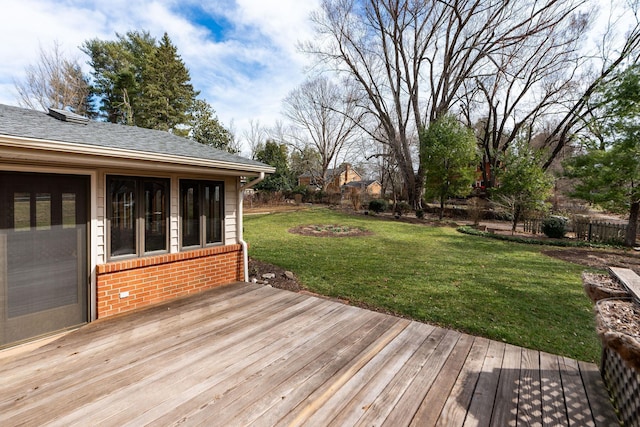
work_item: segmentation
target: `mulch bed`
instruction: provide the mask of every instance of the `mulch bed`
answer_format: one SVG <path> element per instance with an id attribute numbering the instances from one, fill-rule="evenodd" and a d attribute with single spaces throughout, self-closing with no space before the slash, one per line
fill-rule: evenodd
<path id="1" fill-rule="evenodd" d="M 277 288 L 297 292 L 303 290 L 303 287 L 294 275 L 293 278 L 289 278 L 285 275 L 285 271 L 283 268 L 251 258 L 249 258 L 248 269 L 250 278 L 262 281 L 262 275 L 271 273 L 275 274 L 275 277 L 271 279 L 266 279 L 267 284 Z"/>
<path id="2" fill-rule="evenodd" d="M 597 331 L 604 345 L 616 351 L 620 356 L 624 360 L 636 371 L 640 371 L 640 306 L 630 299 L 606 299 L 599 301 L 596 305 L 597 316 L 596 314 Z"/>
<path id="3" fill-rule="evenodd" d="M 302 225 L 289 229 L 289 232 L 292 233 L 306 236 L 323 237 L 349 237 L 371 235 L 372 232 L 360 227 L 355 227 L 335 224 L 325 225 L 309 224 L 311 225 Z"/>
<path id="4" fill-rule="evenodd" d="M 594 303 L 600 300 L 610 298 L 625 298 L 630 296 L 625 287 L 610 275 L 597 273 L 583 272 L 582 274 L 583 286 L 586 293 Z"/>

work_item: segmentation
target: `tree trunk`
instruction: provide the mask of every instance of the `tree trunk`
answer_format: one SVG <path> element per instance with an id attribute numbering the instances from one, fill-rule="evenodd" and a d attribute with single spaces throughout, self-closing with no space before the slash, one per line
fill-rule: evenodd
<path id="1" fill-rule="evenodd" d="M 446 197 L 442 196 L 440 198 L 440 206 L 439 219 L 442 220 L 443 218 L 444 212 L 444 208 L 445 198 Z"/>
<path id="2" fill-rule="evenodd" d="M 629 220 L 625 237 L 625 246 L 631 247 L 635 246 L 636 242 L 636 237 L 638 221 L 638 215 L 640 211 L 640 201 L 636 201 L 631 204 Z"/>
<path id="3" fill-rule="evenodd" d="M 512 229 L 512 235 L 516 230 L 517 224 L 520 218 L 522 210 L 520 205 L 517 205 L 514 210 L 513 216 Z"/>

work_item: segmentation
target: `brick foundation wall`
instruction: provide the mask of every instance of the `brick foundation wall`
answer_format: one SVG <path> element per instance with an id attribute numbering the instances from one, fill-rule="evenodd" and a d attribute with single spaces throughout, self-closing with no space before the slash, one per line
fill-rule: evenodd
<path id="1" fill-rule="evenodd" d="M 217 286 L 243 280 L 243 262 L 241 244 L 201 249 L 173 254 L 167 254 L 114 262 L 97 266 L 97 317 L 102 318 L 170 299 L 202 291 Z M 120 298 L 121 292 L 130 292 L 128 297 Z"/>

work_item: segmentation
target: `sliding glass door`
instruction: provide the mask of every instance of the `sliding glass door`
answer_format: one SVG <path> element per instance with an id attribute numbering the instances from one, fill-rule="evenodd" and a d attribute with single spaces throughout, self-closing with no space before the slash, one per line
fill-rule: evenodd
<path id="1" fill-rule="evenodd" d="M 0 347 L 9 344 L 87 322 L 87 301 L 88 281 L 87 258 L 87 222 L 89 177 L 83 176 L 0 172 Z"/>

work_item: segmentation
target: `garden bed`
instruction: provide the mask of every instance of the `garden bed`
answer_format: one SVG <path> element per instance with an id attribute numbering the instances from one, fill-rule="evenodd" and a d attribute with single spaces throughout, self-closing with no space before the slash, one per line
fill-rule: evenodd
<path id="1" fill-rule="evenodd" d="M 583 284 L 586 293 L 593 302 L 595 303 L 601 300 L 611 298 L 628 298 L 629 294 L 625 287 L 618 281 L 609 275 L 601 274 L 597 273 L 583 272 L 582 276 Z"/>
<path id="2" fill-rule="evenodd" d="M 630 269 L 610 269 L 610 276 L 585 272 L 582 277 L 585 290 L 587 294 L 595 303 L 595 307 L 597 331 L 601 341 L 603 349 L 601 367 L 602 376 L 618 409 L 620 420 L 626 425 L 636 426 L 640 424 L 640 304 L 632 296 L 629 285 L 626 280 L 634 280 L 638 277 Z"/>

